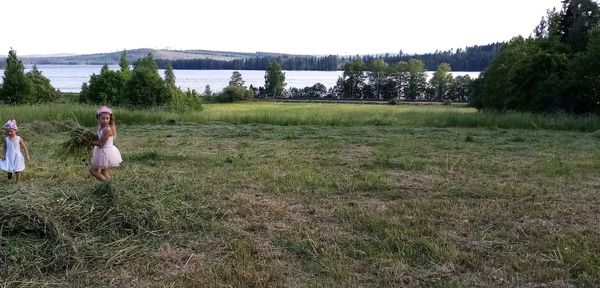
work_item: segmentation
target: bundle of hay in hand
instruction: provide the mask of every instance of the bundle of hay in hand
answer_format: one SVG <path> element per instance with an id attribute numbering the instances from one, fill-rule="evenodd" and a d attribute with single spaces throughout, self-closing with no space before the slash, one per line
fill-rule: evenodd
<path id="1" fill-rule="evenodd" d="M 76 122 L 66 122 L 65 125 L 65 129 L 70 137 L 66 141 L 61 144 L 56 153 L 63 159 L 69 157 L 80 158 L 84 157 L 89 156 L 92 148 L 89 142 L 98 140 L 96 133 L 87 128 L 82 126 Z"/>

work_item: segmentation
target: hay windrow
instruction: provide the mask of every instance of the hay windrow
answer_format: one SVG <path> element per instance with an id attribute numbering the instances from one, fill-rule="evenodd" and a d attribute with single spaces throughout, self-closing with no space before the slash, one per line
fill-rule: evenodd
<path id="1" fill-rule="evenodd" d="M 76 262 L 76 248 L 69 235 L 68 229 L 58 220 L 54 217 L 52 208 L 48 205 L 16 197 L 6 201 L 0 201 L 0 224 L 0 237 L 1 241 L 0 250 L 1 259 L 0 266 L 6 265 L 10 267 L 15 261 L 21 265 L 14 265 L 20 268 L 19 274 L 33 273 L 31 271 L 59 271 L 71 266 Z M 0 269 L 0 275 L 4 272 L 11 269 Z"/>
<path id="2" fill-rule="evenodd" d="M 135 206 L 136 200 L 118 198 L 116 187 L 110 183 L 101 183 L 87 189 L 56 193 L 44 193 L 29 191 L 21 191 L 0 198 L 0 279 L 7 279 L 11 277 L 29 277 L 68 270 L 77 271 L 83 269 L 88 271 L 121 264 L 139 256 L 144 250 L 139 242 L 153 233 L 153 229 L 161 229 L 161 224 L 156 216 L 159 212 L 151 206 L 145 205 L 148 213 L 138 213 L 140 207 Z"/>

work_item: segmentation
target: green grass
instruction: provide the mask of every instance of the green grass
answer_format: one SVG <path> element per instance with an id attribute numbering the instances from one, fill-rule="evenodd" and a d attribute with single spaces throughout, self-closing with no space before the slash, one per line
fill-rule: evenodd
<path id="1" fill-rule="evenodd" d="M 256 102 L 254 103 L 226 104 L 203 104 L 203 111 L 178 113 L 166 111 L 160 109 L 134 110 L 123 108 L 114 109 L 117 123 L 133 125 L 154 124 L 209 123 L 254 124 L 264 124 L 286 126 L 312 125 L 317 126 L 380 126 L 403 127 L 431 127 L 448 128 L 452 127 L 471 128 L 539 130 L 543 129 L 569 131 L 594 132 L 600 130 L 600 118 L 596 116 L 575 116 L 563 114 L 555 115 L 539 115 L 527 113 L 481 113 L 472 108 L 453 106 L 380 105 L 333 104 Z M 19 123 L 53 121 L 76 120 L 84 126 L 95 126 L 94 112 L 97 107 L 83 104 L 45 104 L 30 106 L 0 106 L 0 118 L 15 118 Z M 286 137 L 294 137 L 293 130 L 288 130 Z"/>
<path id="2" fill-rule="evenodd" d="M 359 118 L 351 125 L 232 123 L 218 118 L 226 114 L 227 106 L 236 112 L 263 109 L 271 104 L 209 106 L 202 112 L 215 118 L 196 122 L 175 118 L 176 124 L 159 124 L 174 115 L 164 112 L 137 112 L 156 120 L 120 125 L 115 143 L 123 153 L 123 165 L 113 170 L 111 183 L 98 183 L 87 173 L 88 158 L 57 161 L 50 151 L 69 137 L 52 123 L 41 122 L 42 115 L 17 106 L 25 120 L 20 123 L 20 132 L 30 148 L 31 158 L 21 183 L 0 183 L 0 287 L 58 286 L 63 287 L 149 286 L 188 287 L 590 287 L 600 286 L 600 233 L 597 229 L 600 157 L 596 133 L 541 129 L 507 129 L 489 126 L 460 128 L 421 124 L 384 125 L 360 123 Z M 358 106 L 353 109 L 406 117 L 401 113 L 459 113 L 467 117 L 476 113 L 468 109 L 438 111 L 430 107 L 401 109 L 397 106 Z M 93 110 L 91 106 L 64 106 L 67 111 L 81 111 L 82 116 Z M 302 114 L 303 105 L 282 106 Z M 308 105 L 307 110 L 342 106 Z M 0 113 L 7 113 L 8 107 L 0 107 Z"/>

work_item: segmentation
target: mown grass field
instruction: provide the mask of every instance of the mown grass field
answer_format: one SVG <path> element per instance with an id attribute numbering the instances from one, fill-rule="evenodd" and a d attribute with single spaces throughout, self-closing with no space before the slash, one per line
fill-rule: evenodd
<path id="1" fill-rule="evenodd" d="M 116 108 L 118 136 L 115 142 L 123 153 L 124 165 L 114 170 L 110 183 L 97 183 L 87 172 L 88 158 L 59 161 L 52 154 L 67 136 L 54 121 L 76 117 L 81 124 L 92 125 L 94 107 L 73 105 L 0 107 L 0 118 L 16 117 L 32 156 L 21 184 L 0 183 L 0 286 L 233 287 L 591 287 L 600 286 L 600 160 L 598 119 L 514 114 L 481 114 L 467 108 L 359 105 L 263 103 L 259 104 L 205 105 L 204 111 L 179 115 L 158 111 L 134 112 Z"/>

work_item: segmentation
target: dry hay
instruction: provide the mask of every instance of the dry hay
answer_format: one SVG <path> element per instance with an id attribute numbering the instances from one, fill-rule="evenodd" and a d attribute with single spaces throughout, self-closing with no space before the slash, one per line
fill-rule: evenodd
<path id="1" fill-rule="evenodd" d="M 57 156 L 62 159 L 73 157 L 77 159 L 90 155 L 91 147 L 90 142 L 98 140 L 97 134 L 85 127 L 81 126 L 78 122 L 74 121 L 66 121 L 63 125 L 69 136 L 67 140 L 60 145 L 56 151 Z"/>
<path id="2" fill-rule="evenodd" d="M 136 206 L 137 200 L 118 197 L 114 186 L 110 183 L 102 183 L 87 189 L 58 194 L 44 193 L 35 188 L 30 191 L 20 191 L 0 198 L 0 279 L 20 279 L 48 273 L 64 271 L 88 271 L 103 267 L 121 264 L 140 256 L 145 250 L 140 240 L 162 228 L 155 208 L 146 204 L 146 208 L 153 213 L 140 213 L 140 207 Z"/>
<path id="3" fill-rule="evenodd" d="M 11 270 L 11 274 L 27 274 L 36 271 L 59 271 L 71 266 L 77 261 L 74 257 L 76 249 L 61 222 L 53 217 L 51 207 L 24 199 L 14 198 L 10 199 L 1 199 L 0 204 L 0 252 L 0 276 Z M 17 269 L 22 271 L 13 271 Z"/>

